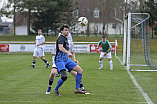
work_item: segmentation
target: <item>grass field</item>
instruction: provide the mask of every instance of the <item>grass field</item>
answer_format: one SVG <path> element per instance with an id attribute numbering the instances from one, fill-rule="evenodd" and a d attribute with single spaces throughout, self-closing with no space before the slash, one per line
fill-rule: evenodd
<path id="1" fill-rule="evenodd" d="M 132 79 L 126 70 L 115 57 L 116 56 L 112 55 L 113 64 L 114 66 L 114 70 L 109 70 L 109 63 L 107 59 L 103 60 L 104 68 L 98 71 L 99 63 L 99 54 L 76 54 L 76 57 L 80 64 L 80 65 L 84 70 L 83 75 L 83 79 L 82 79 L 84 86 L 86 90 L 92 94 L 88 95 L 74 94 L 75 84 L 75 80 L 68 72 L 68 80 L 63 84 L 59 90 L 62 97 L 56 97 L 52 90 L 50 95 L 46 95 L 45 93 L 47 89 L 48 85 L 48 81 L 51 68 L 47 69 L 45 68 L 46 66 L 42 60 L 38 58 L 35 69 L 31 69 L 29 68 L 32 63 L 32 53 L 25 54 L 19 53 L 21 54 L 8 54 L 10 55 L 4 54 L 0 54 L 0 104 L 44 104 L 42 103 L 49 104 L 106 104 L 144 104 L 153 102 L 155 104 L 157 103 L 157 99 L 156 98 L 157 92 L 156 88 L 157 84 L 156 76 L 157 72 L 130 72 L 136 80 L 141 89 L 140 89 L 133 83 Z M 51 57 L 50 53 L 46 53 L 47 60 L 51 63 Z M 53 90 L 59 78 L 55 78 L 52 89 Z M 143 93 L 148 95 L 148 98 L 145 98 L 140 91 L 142 88 Z M 149 101 L 146 100 L 151 100 Z"/>

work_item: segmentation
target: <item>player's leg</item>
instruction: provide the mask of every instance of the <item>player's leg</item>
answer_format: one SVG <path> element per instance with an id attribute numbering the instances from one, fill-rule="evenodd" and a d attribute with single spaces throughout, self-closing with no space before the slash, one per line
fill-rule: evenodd
<path id="1" fill-rule="evenodd" d="M 57 52 L 53 51 L 52 54 L 52 65 L 53 63 L 52 67 L 54 67 L 55 63 L 55 53 Z M 59 72 L 54 76 L 56 77 L 60 77 L 60 73 Z"/>
<path id="2" fill-rule="evenodd" d="M 81 90 L 80 87 L 80 85 L 82 77 L 83 69 L 73 61 L 69 59 L 67 62 L 66 67 L 68 69 L 69 73 L 72 69 L 77 72 L 75 79 L 76 84 L 75 91 L 76 95 L 78 93 L 85 94 L 86 92 Z"/>
<path id="3" fill-rule="evenodd" d="M 36 58 L 37 56 L 38 58 L 38 54 L 37 49 L 35 49 L 33 55 L 33 59 L 32 66 L 29 68 L 35 68 Z"/>
<path id="4" fill-rule="evenodd" d="M 107 55 L 107 57 L 109 61 L 110 66 L 110 70 L 113 70 L 113 63 L 111 57 L 112 59 L 111 53 L 110 51 Z"/>
<path id="5" fill-rule="evenodd" d="M 76 78 L 77 72 L 72 70 L 71 72 L 70 70 L 71 75 L 75 77 L 73 78 Z M 84 88 L 82 81 L 81 81 L 80 85 L 80 89 L 84 91 L 86 91 Z M 85 94 L 91 94 L 87 92 L 86 92 Z"/>
<path id="6" fill-rule="evenodd" d="M 46 66 L 47 69 L 48 67 L 49 69 L 50 65 L 44 56 L 39 57 L 45 62 Z"/>
<path id="7" fill-rule="evenodd" d="M 71 75 L 75 78 L 76 78 L 77 72 L 72 70 L 71 72 L 70 70 Z M 81 80 L 80 87 L 81 88 L 83 88 L 84 89 L 82 81 Z"/>
<path id="8" fill-rule="evenodd" d="M 101 52 L 100 54 L 99 61 L 100 67 L 97 69 L 102 69 L 103 68 L 103 64 L 104 52 Z"/>
<path id="9" fill-rule="evenodd" d="M 56 67 L 55 62 L 55 53 L 52 53 L 52 65 L 53 63 L 52 67 L 54 67 L 54 64 Z M 58 73 L 54 76 L 56 77 L 60 77 L 60 74 L 57 70 Z"/>
<path id="10" fill-rule="evenodd" d="M 54 90 L 55 95 L 58 96 L 62 96 L 58 93 L 60 92 L 58 91 L 60 86 L 64 83 L 64 81 L 68 80 L 67 79 L 67 75 L 65 65 L 65 63 L 60 60 L 59 61 L 55 61 L 55 63 L 57 67 L 59 72 L 60 72 L 61 76 L 61 77 L 58 81 L 56 86 Z"/>
<path id="11" fill-rule="evenodd" d="M 54 92 L 56 96 L 61 96 L 58 90 L 59 90 L 59 88 L 64 82 L 65 81 L 67 80 L 67 74 L 65 69 L 60 71 L 61 77 L 58 81 L 56 86 Z"/>
<path id="12" fill-rule="evenodd" d="M 46 94 L 50 94 L 50 92 L 54 79 L 54 77 L 57 72 L 57 68 L 55 67 L 53 67 L 50 74 L 49 79 L 49 84 L 48 88 L 46 92 Z"/>
<path id="13" fill-rule="evenodd" d="M 82 91 L 80 88 L 80 85 L 82 78 L 83 69 L 78 65 L 77 65 L 72 69 L 74 70 L 78 73 L 77 74 L 75 78 L 76 84 L 75 90 L 75 94 L 79 93 L 84 94 L 86 93 L 86 91 Z"/>
<path id="14" fill-rule="evenodd" d="M 35 68 L 36 58 L 37 57 L 33 56 L 33 60 L 32 65 L 30 68 Z"/>
<path id="15" fill-rule="evenodd" d="M 103 68 L 103 64 L 104 52 L 101 52 L 100 55 L 99 59 L 100 67 L 97 69 L 102 69 Z"/>
<path id="16" fill-rule="evenodd" d="M 49 68 L 50 66 L 50 65 L 44 56 L 45 56 L 43 48 L 39 48 L 41 49 L 38 49 L 38 52 L 40 57 L 44 62 L 46 64 L 46 68 Z"/>

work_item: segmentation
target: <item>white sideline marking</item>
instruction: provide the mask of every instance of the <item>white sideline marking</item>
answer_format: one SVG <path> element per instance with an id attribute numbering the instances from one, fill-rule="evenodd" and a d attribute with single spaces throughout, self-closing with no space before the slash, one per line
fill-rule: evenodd
<path id="1" fill-rule="evenodd" d="M 141 93 L 147 102 L 149 104 L 154 104 L 151 100 L 147 94 L 148 93 L 145 93 L 141 87 L 139 85 L 134 77 L 130 72 L 128 69 L 127 71 L 131 78 L 133 82 L 138 89 Z M 116 56 L 116 57 L 119 61 L 120 59 Z M 120 62 L 122 66 L 123 66 L 121 62 L 120 60 Z M 125 68 L 127 67 L 125 66 L 124 66 Z"/>
<path id="2" fill-rule="evenodd" d="M 135 85 L 139 90 L 147 102 L 149 104 L 153 104 L 153 103 L 147 94 L 148 93 L 145 93 L 141 87 L 139 85 L 134 77 L 130 72 L 128 69 L 127 71 L 130 76 L 132 80 Z"/>

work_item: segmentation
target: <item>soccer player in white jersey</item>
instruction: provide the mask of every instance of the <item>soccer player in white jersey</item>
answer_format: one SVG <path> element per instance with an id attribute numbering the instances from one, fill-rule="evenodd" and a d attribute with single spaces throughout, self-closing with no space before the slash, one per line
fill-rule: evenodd
<path id="1" fill-rule="evenodd" d="M 46 68 L 49 68 L 50 66 L 50 65 L 44 56 L 45 56 L 44 52 L 43 45 L 45 42 L 45 38 L 42 34 L 42 30 L 40 29 L 38 29 L 38 35 L 36 36 L 35 45 L 35 49 L 33 55 L 33 59 L 32 66 L 29 68 L 35 68 L 36 58 L 36 57 L 40 57 L 45 63 L 46 64 Z"/>
<path id="2" fill-rule="evenodd" d="M 112 59 L 111 53 L 111 49 L 112 47 L 109 41 L 105 39 L 107 38 L 104 36 L 102 36 L 102 40 L 100 41 L 99 42 L 97 48 L 99 51 L 99 47 L 101 44 L 102 48 L 102 53 L 101 51 L 99 59 L 100 67 L 97 69 L 102 69 L 103 67 L 103 58 L 106 58 L 107 57 L 109 61 L 110 66 L 110 70 L 113 70 L 113 65 L 112 61 L 111 57 Z"/>

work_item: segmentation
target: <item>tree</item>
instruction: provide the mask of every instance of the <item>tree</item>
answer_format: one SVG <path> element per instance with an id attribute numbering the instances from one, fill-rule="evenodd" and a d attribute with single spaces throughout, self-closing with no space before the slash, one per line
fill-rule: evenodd
<path id="1" fill-rule="evenodd" d="M 152 38 L 155 38 L 153 37 L 154 33 L 155 23 L 157 20 L 157 2 L 154 1 L 156 0 L 150 0 L 146 2 L 145 3 L 144 10 L 141 12 L 148 12 L 150 15 L 150 19 L 149 24 L 152 29 Z"/>
<path id="2" fill-rule="evenodd" d="M 25 15 L 26 18 L 27 16 L 27 30 L 29 36 L 30 34 L 30 30 L 31 18 L 33 18 L 32 12 L 41 11 L 39 12 L 45 11 L 49 9 L 54 8 L 56 4 L 56 0 L 8 0 L 8 2 L 7 6 L 5 6 L 2 10 L 3 14 L 14 14 L 14 17 L 15 17 L 15 13 L 16 15 L 15 10 L 16 12 L 20 12 L 22 13 L 26 12 Z M 10 8 L 13 3 L 13 6 L 15 8 L 11 11 L 7 11 L 7 8 Z M 14 19 L 14 22 L 16 21 L 15 18 Z M 13 24 L 16 25 L 15 23 Z"/>
<path id="3" fill-rule="evenodd" d="M 101 0 L 103 1 L 102 6 L 103 4 L 102 8 L 103 6 L 103 30 L 102 28 L 103 32 L 103 35 L 107 35 L 108 33 L 108 24 L 109 22 L 112 23 L 110 22 L 115 23 L 119 23 L 117 22 L 123 23 L 123 15 L 124 13 L 122 12 L 126 12 L 122 9 L 124 9 L 124 0 L 111 0 L 113 1 L 109 0 Z"/>
<path id="4" fill-rule="evenodd" d="M 38 13 L 35 13 L 35 19 L 32 23 L 34 31 L 35 30 L 39 29 L 37 28 L 42 28 L 44 33 L 48 34 L 49 31 L 55 30 L 55 36 L 56 34 L 57 28 L 62 24 L 66 24 L 64 23 L 71 25 L 71 21 L 72 17 L 71 16 L 73 8 L 72 4 L 72 0 L 58 0 L 56 3 L 56 5 L 50 8 L 49 6 L 47 9 L 47 6 L 44 10 L 46 11 L 38 11 Z M 41 24 L 43 25 L 40 25 Z"/>

